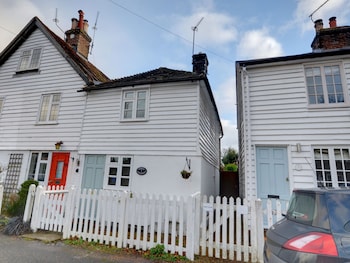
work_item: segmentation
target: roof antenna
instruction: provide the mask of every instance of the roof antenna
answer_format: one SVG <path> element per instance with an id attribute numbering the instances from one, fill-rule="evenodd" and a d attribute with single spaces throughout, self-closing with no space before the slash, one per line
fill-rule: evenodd
<path id="1" fill-rule="evenodd" d="M 90 54 L 92 54 L 92 50 L 94 46 L 95 33 L 97 29 L 97 23 L 99 15 L 99 12 L 97 12 L 97 14 L 94 26 L 92 27 L 93 31 L 93 35 L 91 47 L 90 52 Z"/>
<path id="2" fill-rule="evenodd" d="M 58 9 L 56 8 L 55 14 L 55 18 L 53 20 L 58 28 L 59 28 L 62 33 L 64 34 L 64 32 L 58 25 L 59 20 L 58 20 L 57 16 L 58 18 Z"/>
<path id="3" fill-rule="evenodd" d="M 319 6 L 316 10 L 312 12 L 309 16 L 312 22 L 314 22 L 312 17 L 314 13 L 315 13 L 326 4 L 329 0 L 326 0 L 324 3 Z"/>
<path id="4" fill-rule="evenodd" d="M 193 33 L 193 41 L 192 56 L 194 53 L 195 38 L 195 33 L 198 29 L 199 24 L 201 23 L 204 18 L 203 16 L 196 25 L 197 26 L 192 27 Z"/>

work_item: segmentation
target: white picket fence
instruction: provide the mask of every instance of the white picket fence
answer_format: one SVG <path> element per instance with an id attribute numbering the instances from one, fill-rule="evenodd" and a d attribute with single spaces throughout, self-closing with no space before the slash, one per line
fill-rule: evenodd
<path id="1" fill-rule="evenodd" d="M 77 237 L 87 241 L 92 241 L 121 248 L 131 248 L 148 250 L 158 244 L 163 244 L 168 252 L 183 255 L 192 260 L 197 255 L 248 262 L 262 262 L 264 237 L 263 216 L 274 211 L 262 210 L 262 202 L 258 200 L 236 199 L 223 197 L 201 196 L 197 194 L 185 198 L 176 196 L 140 194 L 105 190 L 49 188 L 45 189 L 41 186 L 32 185 L 29 190 L 25 213 L 23 221 L 31 221 L 31 226 L 34 231 L 41 229 L 62 232 L 64 238 Z M 271 221 L 275 218 L 271 216 Z"/>

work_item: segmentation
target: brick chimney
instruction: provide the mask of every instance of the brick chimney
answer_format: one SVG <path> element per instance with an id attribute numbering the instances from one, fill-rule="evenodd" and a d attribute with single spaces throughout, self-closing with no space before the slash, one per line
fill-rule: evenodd
<path id="1" fill-rule="evenodd" d="M 202 53 L 198 53 L 200 54 L 195 54 L 192 56 L 193 72 L 199 74 L 203 74 L 207 75 L 208 66 L 209 64 L 206 54 Z"/>
<path id="2" fill-rule="evenodd" d="M 313 52 L 321 52 L 327 50 L 337 49 L 350 48 L 350 26 L 337 26 L 336 17 L 330 17 L 329 20 L 329 28 L 323 28 L 323 23 L 321 19 L 315 21 L 315 28 L 316 34 L 313 41 L 311 45 Z"/>
<path id="3" fill-rule="evenodd" d="M 72 18 L 72 24 L 71 29 L 66 31 L 65 33 L 66 37 L 66 42 L 79 54 L 85 58 L 88 59 L 89 50 L 91 41 L 92 40 L 87 31 L 88 31 L 88 21 L 84 19 L 84 12 L 81 10 L 78 11 L 79 15 L 79 20 L 75 18 Z"/>

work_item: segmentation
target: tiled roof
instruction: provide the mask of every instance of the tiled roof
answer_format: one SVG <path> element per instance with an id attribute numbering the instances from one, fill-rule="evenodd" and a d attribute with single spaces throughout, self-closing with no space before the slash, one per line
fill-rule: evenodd
<path id="1" fill-rule="evenodd" d="M 207 81 L 207 77 L 203 74 L 199 74 L 187 71 L 169 69 L 165 67 L 160 67 L 160 68 L 142 73 L 137 74 L 130 76 L 117 79 L 96 85 L 92 85 L 84 88 L 83 91 L 102 89 L 122 87 L 139 85 L 160 83 L 171 82 L 188 81 L 203 80 Z"/>
<path id="2" fill-rule="evenodd" d="M 4 50 L 0 55 L 0 65 L 4 63 L 10 56 L 27 38 L 36 28 L 40 29 L 50 40 L 58 49 L 88 85 L 109 81 L 110 80 L 106 75 L 87 60 L 80 56 L 63 40 L 48 28 L 38 17 L 34 17 L 26 26 L 15 38 Z"/>

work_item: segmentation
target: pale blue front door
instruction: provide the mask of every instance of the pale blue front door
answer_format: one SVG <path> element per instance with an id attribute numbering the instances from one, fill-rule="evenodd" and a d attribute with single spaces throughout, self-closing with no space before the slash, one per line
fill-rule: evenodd
<path id="1" fill-rule="evenodd" d="M 283 147 L 256 147 L 257 181 L 257 192 L 258 198 L 262 199 L 263 201 L 269 198 L 274 198 L 279 199 L 282 201 L 288 201 L 290 196 L 289 180 L 288 169 L 288 162 L 287 149 Z"/>
<path id="2" fill-rule="evenodd" d="M 103 187 L 104 174 L 105 168 L 105 164 L 106 156 L 104 155 L 86 155 L 85 158 L 84 166 L 84 170 L 82 182 L 82 189 L 86 188 L 89 189 L 102 189 Z"/>

